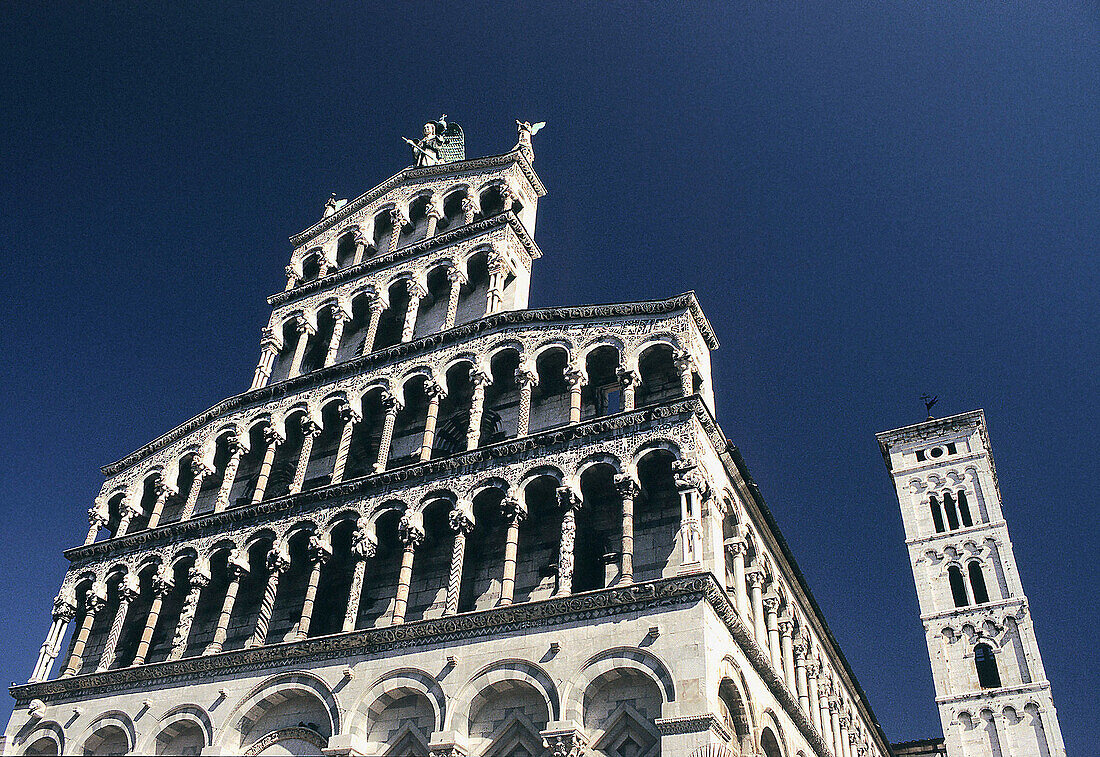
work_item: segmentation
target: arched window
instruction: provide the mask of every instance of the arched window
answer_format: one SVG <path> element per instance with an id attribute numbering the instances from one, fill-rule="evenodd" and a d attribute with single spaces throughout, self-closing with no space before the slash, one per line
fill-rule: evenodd
<path id="1" fill-rule="evenodd" d="M 988 644 L 983 643 L 976 646 L 974 656 L 976 669 L 980 686 L 984 689 L 1001 687 L 1001 681 L 992 649 Z"/>
<path id="2" fill-rule="evenodd" d="M 951 530 L 957 530 L 960 526 L 957 511 L 953 497 L 948 491 L 943 494 L 943 501 L 948 525 Z"/>
<path id="3" fill-rule="evenodd" d="M 942 533 L 945 531 L 945 527 L 942 513 L 939 502 L 935 496 L 930 496 L 930 507 L 935 530 L 938 533 Z"/>
<path id="4" fill-rule="evenodd" d="M 976 604 L 983 604 L 989 602 L 989 596 L 980 563 L 976 559 L 968 564 L 968 572 L 973 596 Z"/>
<path id="5" fill-rule="evenodd" d="M 965 491 L 959 491 L 957 495 L 958 508 L 960 517 L 963 527 L 969 527 L 973 525 L 973 521 Z"/>
<path id="6" fill-rule="evenodd" d="M 961 569 L 957 566 L 953 565 L 948 568 L 948 574 L 951 591 L 955 607 L 966 607 L 969 603 L 964 580 Z"/>

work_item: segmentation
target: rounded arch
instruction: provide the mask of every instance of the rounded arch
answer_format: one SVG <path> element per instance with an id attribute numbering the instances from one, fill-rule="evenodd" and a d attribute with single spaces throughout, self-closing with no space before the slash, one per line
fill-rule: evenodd
<path id="1" fill-rule="evenodd" d="M 112 710 L 102 714 L 93 721 L 76 742 L 82 745 L 84 754 L 97 754 L 102 747 L 115 741 L 121 732 L 126 745 L 125 754 L 134 751 L 136 739 L 135 729 L 129 715 L 119 710 Z M 103 753 L 117 753 L 113 751 Z"/>
<path id="2" fill-rule="evenodd" d="M 317 532 L 322 533 L 326 536 L 331 536 L 334 529 L 346 522 L 357 523 L 362 517 L 362 513 L 354 507 L 350 507 L 339 511 L 327 519 L 323 528 L 319 528 Z"/>
<path id="3" fill-rule="evenodd" d="M 760 753 L 765 757 L 784 757 L 789 754 L 783 730 L 775 713 L 771 708 L 766 708 L 762 714 L 760 732 Z"/>
<path id="4" fill-rule="evenodd" d="M 727 656 L 723 659 L 720 670 L 718 694 L 719 700 L 728 712 L 730 722 L 726 723 L 731 729 L 734 736 L 742 745 L 742 751 L 751 746 L 751 741 L 755 719 L 748 685 L 740 668 L 732 657 Z"/>
<path id="5" fill-rule="evenodd" d="M 388 499 L 377 505 L 371 509 L 367 516 L 368 523 L 377 524 L 378 520 L 387 513 L 394 512 L 402 514 L 411 509 L 409 505 L 402 500 L 394 499 Z"/>
<path id="6" fill-rule="evenodd" d="M 48 721 L 39 721 L 32 726 L 25 737 L 17 737 L 16 747 L 22 747 L 19 753 L 25 755 L 64 755 L 66 744 L 63 727 L 55 721 Z"/>
<path id="7" fill-rule="evenodd" d="M 524 473 L 520 479 L 519 488 L 522 492 L 533 481 L 539 478 L 546 476 L 556 479 L 560 486 L 566 479 L 565 475 L 560 469 L 555 466 L 547 465 L 541 465 L 533 468 Z"/>
<path id="8" fill-rule="evenodd" d="M 583 723 L 583 703 L 584 693 L 593 681 L 617 669 L 627 669 L 635 671 L 654 681 L 660 690 L 665 704 L 675 701 L 676 697 L 675 686 L 672 676 L 665 664 L 650 651 L 634 647 L 618 647 L 601 652 L 590 658 L 570 680 L 566 686 L 563 698 L 564 719 Z"/>
<path id="9" fill-rule="evenodd" d="M 319 676 L 305 671 L 275 674 L 254 687 L 226 716 L 225 723 L 217 743 L 232 749 L 239 749 L 252 726 L 269 710 L 294 695 L 302 695 L 316 699 L 327 714 L 328 722 L 321 725 L 327 728 L 329 736 L 341 732 L 341 709 L 336 695 Z"/>
<path id="10" fill-rule="evenodd" d="M 577 466 L 574 474 L 569 480 L 573 482 L 579 482 L 585 472 L 595 467 L 602 465 L 608 465 L 614 469 L 616 473 L 624 473 L 624 468 L 622 462 L 617 456 L 605 451 L 599 451 L 591 454 L 584 458 Z"/>
<path id="11" fill-rule="evenodd" d="M 504 479 L 499 477 L 493 476 L 478 481 L 469 487 L 467 491 L 467 498 L 473 499 L 488 490 L 495 489 L 500 491 L 507 495 L 511 488 L 511 483 Z"/>
<path id="12" fill-rule="evenodd" d="M 156 748 L 157 741 L 170 740 L 183 733 L 188 726 L 194 726 L 201 730 L 204 742 L 203 747 L 213 745 L 214 735 L 214 728 L 209 715 L 201 706 L 190 704 L 183 704 L 172 708 L 159 718 L 159 725 L 154 732 L 147 736 L 137 752 L 147 754 L 159 753 Z"/>
<path id="13" fill-rule="evenodd" d="M 442 730 L 446 721 L 447 711 L 447 700 L 441 686 L 431 674 L 417 668 L 402 668 L 387 673 L 381 677 L 359 697 L 350 717 L 348 730 L 352 733 L 361 736 L 365 735 L 369 729 L 370 725 L 385 708 L 404 695 L 411 693 L 422 694 L 434 708 L 434 730 Z"/>
<path id="14" fill-rule="evenodd" d="M 634 452 L 631 458 L 632 465 L 637 466 L 643 458 L 652 453 L 661 451 L 669 453 L 675 459 L 682 459 L 682 454 L 679 446 L 674 441 L 662 438 L 649 440 L 637 447 Z"/>
<path id="15" fill-rule="evenodd" d="M 472 714 L 477 712 L 479 702 L 484 698 L 485 692 L 496 691 L 518 682 L 533 687 L 538 693 L 546 705 L 550 720 L 555 721 L 560 719 L 560 701 L 557 688 L 549 675 L 540 666 L 527 661 L 516 659 L 504 659 L 483 668 L 470 679 L 462 688 L 454 701 L 454 705 L 447 714 L 444 730 L 455 730 L 459 723 L 467 724 Z"/>

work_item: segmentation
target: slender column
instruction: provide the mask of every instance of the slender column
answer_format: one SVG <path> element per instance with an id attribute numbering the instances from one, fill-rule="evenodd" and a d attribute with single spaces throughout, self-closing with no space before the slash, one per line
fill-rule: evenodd
<path id="1" fill-rule="evenodd" d="M 580 422 L 581 418 L 581 402 L 582 388 L 585 382 L 585 378 L 584 373 L 577 369 L 570 369 L 565 370 L 564 377 L 569 386 L 570 401 L 569 420 L 570 425 Z"/>
<path id="2" fill-rule="evenodd" d="M 360 232 L 356 234 L 354 241 L 355 249 L 352 264 L 353 266 L 358 265 L 363 262 L 368 245 L 367 238 L 363 233 Z"/>
<path id="3" fill-rule="evenodd" d="M 464 564 L 466 537 L 474 529 L 473 502 L 467 499 L 460 499 L 448 515 L 449 525 L 454 535 L 453 544 L 444 615 L 448 616 L 456 614 L 458 610 Z"/>
<path id="4" fill-rule="evenodd" d="M 794 686 L 800 705 L 807 716 L 811 716 L 811 710 L 806 669 L 806 645 L 800 640 L 793 645 L 794 682 Z"/>
<path id="5" fill-rule="evenodd" d="M 163 476 L 158 476 L 155 485 L 155 491 L 156 497 L 150 517 L 147 525 L 147 529 L 152 529 L 156 528 L 162 515 L 164 506 L 171 495 L 178 494 L 178 491 L 164 480 Z"/>
<path id="6" fill-rule="evenodd" d="M 192 458 L 190 463 L 193 477 L 186 501 L 180 515 L 180 521 L 188 520 L 192 516 L 201 488 L 202 483 L 205 477 L 215 472 L 214 469 L 205 462 L 199 454 Z"/>
<path id="7" fill-rule="evenodd" d="M 278 334 L 269 328 L 265 327 L 262 332 L 261 349 L 261 354 L 250 390 L 256 389 L 265 386 L 271 374 L 274 363 L 277 358 L 282 346 L 282 341 Z"/>
<path id="8" fill-rule="evenodd" d="M 849 727 L 850 723 L 850 716 L 846 713 L 839 714 L 839 743 L 837 748 L 837 752 L 844 757 L 851 757 L 850 752 Z"/>
<path id="9" fill-rule="evenodd" d="M 324 361 L 324 367 L 328 367 L 334 363 L 341 343 L 344 327 L 349 317 L 342 307 L 336 304 L 330 305 L 330 310 L 333 320 L 333 331 L 328 346 Z"/>
<path id="10" fill-rule="evenodd" d="M 303 314 L 298 314 L 295 324 L 295 328 L 298 334 L 295 350 L 289 371 L 288 378 L 293 378 L 301 374 L 302 363 L 308 343 L 309 337 L 316 333 L 316 328 L 307 320 Z"/>
<path id="11" fill-rule="evenodd" d="M 98 503 L 88 510 L 89 530 L 86 537 L 85 546 L 92 544 L 95 540 L 100 529 L 106 527 L 108 522 L 108 515 L 105 507 Z"/>
<path id="12" fill-rule="evenodd" d="M 267 426 L 264 431 L 264 438 L 267 446 L 262 460 L 255 487 L 251 500 L 251 504 L 255 504 L 263 500 L 278 447 L 287 438 L 273 426 Z"/>
<path id="13" fill-rule="evenodd" d="M 304 483 L 310 457 L 315 439 L 321 433 L 321 426 L 308 417 L 302 419 L 302 426 L 303 440 L 293 479 L 288 490 L 288 494 L 295 494 L 300 492 Z"/>
<path id="14" fill-rule="evenodd" d="M 376 555 L 377 549 L 377 539 L 374 524 L 368 521 L 360 520 L 357 528 L 352 537 L 351 551 L 355 563 L 343 625 L 341 631 L 347 632 L 355 630 L 365 573 L 366 561 Z"/>
<path id="15" fill-rule="evenodd" d="M 763 607 L 762 594 L 765 575 L 762 570 L 755 568 L 747 573 L 746 577 L 750 588 L 753 623 L 753 631 L 756 643 L 762 651 L 767 652 L 767 633 Z"/>
<path id="16" fill-rule="evenodd" d="M 280 575 L 289 568 L 290 559 L 284 548 L 280 546 L 271 548 L 266 559 L 266 567 L 268 571 L 268 577 L 254 632 L 246 644 L 248 648 L 263 646 L 266 642 L 272 613 L 275 603 Z"/>
<path id="17" fill-rule="evenodd" d="M 237 435 L 231 435 L 227 440 L 229 455 L 223 477 L 214 505 L 213 512 L 221 512 L 229 506 L 229 498 L 245 449 Z"/>
<path id="18" fill-rule="evenodd" d="M 448 301 L 445 319 L 443 326 L 443 330 L 447 330 L 451 328 L 455 325 L 457 314 L 457 310 L 462 286 L 466 283 L 467 279 L 457 267 L 452 265 L 447 270 L 446 274 L 449 282 Z"/>
<path id="19" fill-rule="evenodd" d="M 188 573 L 188 590 L 175 631 L 172 648 L 167 660 L 177 660 L 182 658 L 186 650 L 197 607 L 202 590 L 209 584 L 210 578 L 208 573 L 197 567 L 192 567 Z"/>
<path id="20" fill-rule="evenodd" d="M 505 548 L 504 567 L 499 605 L 510 605 L 513 601 L 518 548 L 519 528 L 526 518 L 528 513 L 525 503 L 515 498 L 507 497 L 501 503 L 503 513 L 508 525 Z"/>
<path id="21" fill-rule="evenodd" d="M 794 670 L 793 643 L 793 621 L 788 615 L 778 619 L 778 627 L 780 635 L 781 661 L 783 678 L 792 694 L 796 691 L 796 686 Z"/>
<path id="22" fill-rule="evenodd" d="M 808 684 L 808 699 L 807 703 L 808 713 L 815 728 L 821 734 L 821 716 L 818 703 L 820 699 L 820 695 L 818 683 L 818 666 L 815 660 L 809 660 L 806 664 L 805 668 Z"/>
<path id="23" fill-rule="evenodd" d="M 767 645 L 769 653 L 769 658 L 776 673 L 781 677 L 783 673 L 782 655 L 778 622 L 778 609 L 780 602 L 778 595 L 769 594 L 763 598 L 767 635 Z"/>
<path id="24" fill-rule="evenodd" d="M 834 752 L 832 740 L 832 731 L 830 717 L 830 704 L 828 691 L 829 687 L 828 682 L 823 669 L 820 674 L 818 689 L 819 693 L 818 704 L 818 716 L 817 720 L 819 732 L 828 747 L 830 752 Z"/>
<path id="25" fill-rule="evenodd" d="M 440 403 L 442 398 L 446 396 L 446 392 L 443 386 L 433 380 L 425 385 L 425 390 L 429 400 L 421 448 L 419 454 L 419 461 L 424 462 L 430 461 L 434 441 Z"/>
<path id="26" fill-rule="evenodd" d="M 839 711 L 839 703 L 835 697 L 830 697 L 828 705 L 830 714 L 831 730 L 831 741 L 833 753 L 838 757 L 843 757 Z"/>
<path id="27" fill-rule="evenodd" d="M 410 279 L 406 283 L 409 298 L 401 335 L 401 342 L 403 343 L 411 341 L 413 337 L 420 303 L 426 293 L 423 287 L 417 282 Z"/>
<path id="28" fill-rule="evenodd" d="M 165 596 L 174 588 L 173 576 L 169 573 L 156 573 L 152 578 L 153 599 L 146 617 L 146 622 L 131 666 L 143 665 L 149 651 L 152 639 Z"/>
<path id="29" fill-rule="evenodd" d="M 308 556 L 312 566 L 307 585 L 300 616 L 291 638 L 299 641 L 307 638 L 311 624 L 322 567 L 332 555 L 331 548 L 324 539 L 315 534 L 310 536 L 308 546 Z"/>
<path id="30" fill-rule="evenodd" d="M 399 523 L 399 537 L 404 546 L 394 607 L 392 621 L 392 625 L 403 624 L 406 613 L 414 559 L 416 549 L 423 541 L 425 537 L 422 514 L 415 512 L 407 512 L 402 517 Z"/>
<path id="31" fill-rule="evenodd" d="M 702 557 L 702 532 L 700 518 L 701 504 L 705 495 L 709 490 L 709 485 L 696 464 L 686 460 L 676 460 L 672 465 L 675 483 L 680 495 L 681 509 L 682 570 L 693 570 L 701 567 Z"/>
<path id="32" fill-rule="evenodd" d="M 391 253 L 397 250 L 401 231 L 403 227 L 408 221 L 404 211 L 396 207 L 390 210 L 390 218 L 392 227 L 388 250 Z"/>
<path id="33" fill-rule="evenodd" d="M 375 473 L 380 473 L 384 471 L 389 457 L 394 427 L 397 415 L 403 404 L 395 397 L 387 393 L 382 398 L 382 404 L 385 411 L 385 417 L 379 445 L 378 456 L 373 468 Z"/>
<path id="34" fill-rule="evenodd" d="M 381 316 L 385 309 L 385 304 L 380 297 L 372 297 L 369 304 L 369 318 L 367 328 L 360 355 L 365 355 L 373 351 Z"/>
<path id="35" fill-rule="evenodd" d="M 470 377 L 473 390 L 466 444 L 467 450 L 473 450 L 479 445 L 485 397 L 485 387 L 491 383 L 491 376 L 485 372 L 472 367 Z"/>
<path id="36" fill-rule="evenodd" d="M 734 589 L 734 600 L 739 616 L 743 621 L 748 622 L 750 618 L 749 602 L 746 589 L 745 557 L 747 552 L 747 545 L 743 538 L 728 540 L 725 545 L 726 552 L 732 559 L 732 566 Z"/>
<path id="37" fill-rule="evenodd" d="M 285 289 L 288 291 L 294 288 L 298 284 L 300 277 L 298 273 L 292 265 L 289 265 L 284 268 L 287 278 L 287 283 Z"/>
<path id="38" fill-rule="evenodd" d="M 242 578 L 247 572 L 246 557 L 240 554 L 239 550 L 233 549 L 230 554 L 227 563 L 227 573 L 230 579 L 225 593 L 212 640 L 201 654 L 208 655 L 219 653 L 222 649 L 227 636 L 228 625 L 231 617 Z"/>
<path id="39" fill-rule="evenodd" d="M 127 533 L 134 517 L 139 515 L 143 512 L 138 505 L 133 502 L 131 497 L 126 497 L 121 504 L 120 519 L 116 535 L 121 536 Z"/>
<path id="40" fill-rule="evenodd" d="M 83 661 L 82 656 L 93 624 L 96 617 L 106 604 L 106 586 L 98 581 L 93 584 L 85 598 L 85 614 L 77 634 L 68 663 L 62 673 L 62 677 L 74 675 L 79 672 Z"/>
<path id="41" fill-rule="evenodd" d="M 682 394 L 686 397 L 694 394 L 693 377 L 693 360 L 690 354 L 686 352 L 679 352 L 674 357 L 674 365 L 679 372 L 680 376 Z"/>
<path id="42" fill-rule="evenodd" d="M 495 251 L 489 256 L 488 265 L 488 283 L 487 300 L 485 314 L 487 316 L 497 312 L 502 308 L 503 298 L 503 287 L 508 267 L 504 257 Z"/>
<path id="43" fill-rule="evenodd" d="M 619 584 L 625 585 L 633 583 L 634 520 L 634 501 L 640 491 L 638 483 L 628 474 L 617 474 L 614 478 L 614 483 L 622 500 L 622 530 L 620 579 Z"/>
<path id="44" fill-rule="evenodd" d="M 635 407 L 635 390 L 640 381 L 637 373 L 633 371 L 620 367 L 617 372 L 619 382 L 621 390 L 622 406 L 622 411 L 632 411 Z"/>
<path id="45" fill-rule="evenodd" d="M 563 515 L 558 564 L 558 586 L 554 596 L 564 596 L 572 593 L 572 582 L 574 567 L 574 552 L 576 532 L 576 510 L 582 506 L 582 499 L 573 489 L 567 486 L 557 488 L 558 499 L 563 509 Z"/>
<path id="46" fill-rule="evenodd" d="M 53 665 L 60 651 L 60 646 L 69 622 L 75 617 L 76 609 L 75 598 L 70 593 L 62 591 L 55 600 L 53 607 L 51 628 L 41 648 L 39 657 L 29 682 L 47 680 L 51 674 Z"/>
<path id="47" fill-rule="evenodd" d="M 330 480 L 332 484 L 340 483 L 343 479 L 355 425 L 362 420 L 362 415 L 349 405 L 345 403 L 340 410 L 340 417 L 343 424 L 333 470 Z"/>
<path id="48" fill-rule="evenodd" d="M 118 605 L 95 672 L 101 672 L 110 668 L 117 656 L 119 640 L 124 622 L 130 605 L 139 592 L 138 579 L 133 574 L 127 573 L 122 579 L 118 588 Z"/>
<path id="49" fill-rule="evenodd" d="M 475 214 L 480 211 L 479 203 L 477 197 L 469 194 L 461 200 L 461 206 L 464 216 L 464 224 L 471 224 L 474 220 Z"/>
<path id="50" fill-rule="evenodd" d="M 439 219 L 443 216 L 442 207 L 442 198 L 437 196 L 433 196 L 426 210 L 427 225 L 425 239 L 433 237 L 436 233 Z"/>
<path id="51" fill-rule="evenodd" d="M 537 373 L 533 370 L 521 367 L 516 369 L 515 378 L 520 391 L 517 430 L 517 437 L 527 436 L 529 430 L 531 404 L 533 387 L 538 383 Z"/>

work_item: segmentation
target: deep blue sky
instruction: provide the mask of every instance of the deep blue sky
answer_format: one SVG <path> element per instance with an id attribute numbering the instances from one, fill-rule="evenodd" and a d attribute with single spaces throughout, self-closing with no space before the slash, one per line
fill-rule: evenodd
<path id="1" fill-rule="evenodd" d="M 2 317 L 0 508 L 10 549 L 0 552 L 0 680 L 26 680 L 49 622 L 49 606 L 65 570 L 61 549 L 79 543 L 102 478 L 97 469 L 250 383 L 267 314 L 264 296 L 282 288 L 291 235 L 316 221 L 330 192 L 353 198 L 408 164 L 400 138 L 443 110 L 466 128 L 468 156 L 500 153 L 514 145 L 514 118 L 550 122 L 536 138 L 537 169 L 550 190 L 540 207 L 533 306 L 660 298 L 694 288 L 723 343 L 713 362 L 720 422 L 744 455 L 891 740 L 938 735 L 931 680 L 896 502 L 872 435 L 922 419 L 921 392 L 939 393 L 941 414 L 986 408 L 1007 516 L 1069 751 L 1082 755 L 1100 739 L 1095 710 L 1097 604 L 1086 577 L 1097 557 L 1096 434 L 1100 119 L 1100 22 L 1095 4 L 852 4 L 827 9 L 757 3 L 663 7 L 651 4 L 398 4 L 389 9 L 327 3 L 271 11 L 220 2 L 164 13 L 147 3 L 106 7 L 5 3 L 0 30 Z"/>

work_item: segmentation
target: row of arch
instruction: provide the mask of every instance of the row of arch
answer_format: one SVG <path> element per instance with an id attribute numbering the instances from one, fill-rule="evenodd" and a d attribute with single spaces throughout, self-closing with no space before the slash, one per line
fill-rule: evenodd
<path id="1" fill-rule="evenodd" d="M 355 394 L 338 390 L 296 402 L 278 415 L 262 409 L 246 419 L 218 427 L 203 443 L 188 445 L 169 463 L 151 463 L 132 485 L 108 483 L 92 511 L 89 542 L 310 489 L 456 453 L 578 421 L 656 403 L 699 391 L 699 378 L 672 336 L 655 335 L 629 355 L 618 341 L 604 339 L 580 351 L 559 340 L 528 351 L 515 339 L 498 343 L 483 359 L 463 354 L 440 369 L 416 364 L 395 382 L 377 381 Z"/>
<path id="2" fill-rule="evenodd" d="M 380 205 L 366 213 L 366 221 L 342 228 L 335 236 L 335 243 L 317 247 L 306 247 L 296 250 L 287 269 L 288 288 L 322 277 L 332 270 L 362 263 L 378 255 L 390 252 L 430 237 L 437 233 L 511 210 L 519 214 L 524 209 L 517 192 L 505 179 L 497 178 L 487 181 L 476 189 L 466 184 L 458 184 L 442 192 L 432 188 L 423 188 L 406 201 L 383 200 Z"/>
<path id="3" fill-rule="evenodd" d="M 976 750 L 998 757 L 1010 757 L 1015 754 L 1032 754 L 1048 757 L 1056 752 L 1052 747 L 1052 740 L 1043 717 L 1043 709 L 1036 701 L 1028 701 L 1022 705 L 1009 705 L 1000 707 L 998 713 L 988 706 L 974 712 L 967 710 L 960 711 L 954 719 L 963 748 Z"/>

